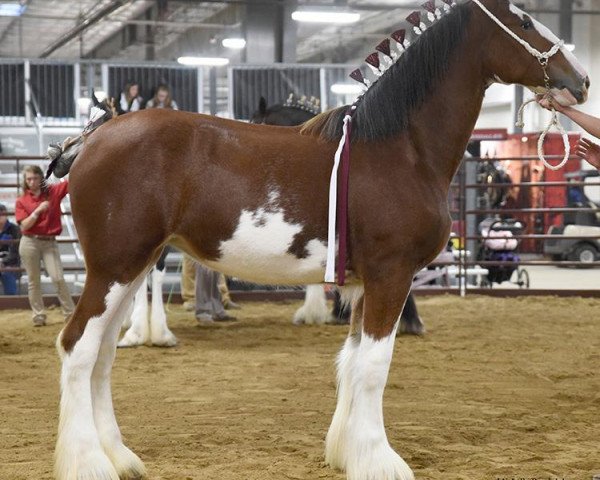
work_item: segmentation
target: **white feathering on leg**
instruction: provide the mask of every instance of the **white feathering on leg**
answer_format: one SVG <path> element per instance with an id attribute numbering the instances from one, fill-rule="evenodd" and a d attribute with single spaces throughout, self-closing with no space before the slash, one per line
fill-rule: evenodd
<path id="1" fill-rule="evenodd" d="M 131 325 L 122 338 L 118 343 L 118 347 L 123 348 L 143 345 L 150 340 L 150 332 L 148 316 L 147 279 L 145 276 L 140 287 L 135 294 L 133 311 L 131 315 Z"/>
<path id="2" fill-rule="evenodd" d="M 150 332 L 151 343 L 156 346 L 167 347 L 172 347 L 177 344 L 177 340 L 175 336 L 168 327 L 166 315 L 162 295 L 162 288 L 164 281 L 165 271 L 158 270 L 155 266 L 152 273 L 152 298 L 151 309 Z"/>

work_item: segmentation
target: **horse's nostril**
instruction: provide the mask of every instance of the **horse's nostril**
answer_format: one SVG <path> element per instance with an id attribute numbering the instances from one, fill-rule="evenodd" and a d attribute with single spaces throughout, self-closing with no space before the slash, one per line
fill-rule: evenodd
<path id="1" fill-rule="evenodd" d="M 586 88 L 589 88 L 590 86 L 590 81 L 589 77 L 586 77 L 585 80 L 584 84 Z"/>

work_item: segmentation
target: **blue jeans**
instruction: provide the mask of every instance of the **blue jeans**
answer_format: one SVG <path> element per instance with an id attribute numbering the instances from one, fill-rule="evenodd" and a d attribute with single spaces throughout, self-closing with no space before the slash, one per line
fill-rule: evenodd
<path id="1" fill-rule="evenodd" d="M 0 281 L 2 282 L 4 293 L 4 295 L 17 295 L 17 272 L 2 272 L 0 275 Z"/>

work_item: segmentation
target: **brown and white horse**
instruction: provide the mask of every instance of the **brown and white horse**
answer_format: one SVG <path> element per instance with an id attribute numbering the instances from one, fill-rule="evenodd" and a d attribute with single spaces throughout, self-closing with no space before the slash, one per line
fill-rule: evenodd
<path id="1" fill-rule="evenodd" d="M 326 250 L 329 175 L 345 108 L 323 113 L 301 128 L 254 125 L 192 113 L 145 110 L 113 119 L 86 137 L 71 170 L 70 189 L 73 214 L 86 260 L 87 280 L 74 315 L 56 340 L 62 359 L 60 424 L 57 438 L 55 474 L 59 480 L 111 480 L 142 477 L 145 471 L 142 461 L 124 445 L 113 410 L 110 377 L 121 322 L 133 294 L 168 242 L 217 270 L 260 283 L 316 284 L 323 279 Z M 458 5 L 419 36 L 393 66 L 365 93 L 354 114 L 349 200 L 349 235 L 348 288 L 356 294 L 350 332 L 338 359 L 338 402 L 326 440 L 325 457 L 327 464 L 345 470 L 350 480 L 405 480 L 414 478 L 410 468 L 388 443 L 384 427 L 382 403 L 399 318 L 415 272 L 430 262 L 446 244 L 450 227 L 447 193 L 482 105 L 485 89 L 495 80 L 538 88 L 548 87 L 565 105 L 585 101 L 589 80 L 573 56 L 561 48 L 547 60 L 546 73 L 531 51 L 548 52 L 559 40 L 507 0 L 469 0 Z M 531 46 L 526 49 L 500 26 Z"/>

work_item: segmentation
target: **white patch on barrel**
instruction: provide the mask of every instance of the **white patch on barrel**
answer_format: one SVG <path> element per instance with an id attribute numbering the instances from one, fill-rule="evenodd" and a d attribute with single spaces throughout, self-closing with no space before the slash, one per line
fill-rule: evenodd
<path id="1" fill-rule="evenodd" d="M 288 251 L 295 238 L 304 228 L 302 224 L 286 222 L 283 209 L 272 207 L 278 197 L 277 192 L 271 192 L 266 206 L 254 211 L 243 210 L 240 215 L 237 227 L 232 237 L 220 244 L 221 257 L 216 261 L 203 261 L 207 266 L 228 274 L 258 283 L 297 284 L 318 283 L 323 279 L 327 249 L 325 243 L 316 239 L 309 240 L 305 247 L 306 251 L 306 258 L 298 258 Z"/>
<path id="2" fill-rule="evenodd" d="M 549 41 L 554 45 L 561 40 L 549 29 L 545 25 L 528 15 L 534 25 L 536 31 L 543 37 Z M 563 46 L 560 51 L 571 65 L 583 78 L 587 77 L 587 73 L 584 67 L 580 64 L 575 55 Z M 510 3 L 510 11 L 518 16 L 523 20 L 527 14 L 522 10 Z"/>

